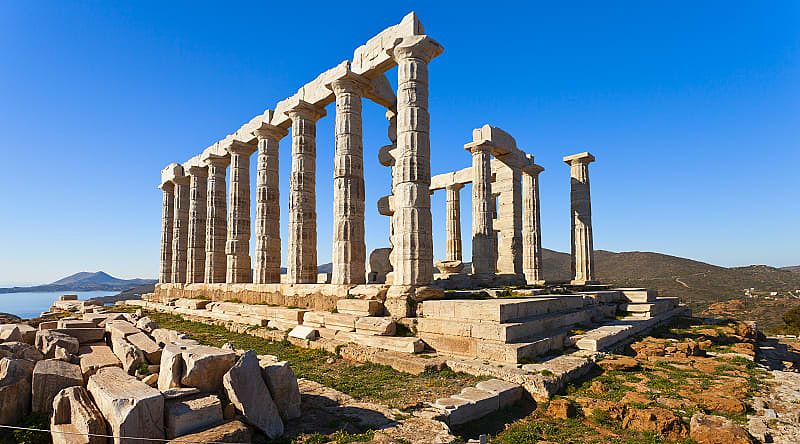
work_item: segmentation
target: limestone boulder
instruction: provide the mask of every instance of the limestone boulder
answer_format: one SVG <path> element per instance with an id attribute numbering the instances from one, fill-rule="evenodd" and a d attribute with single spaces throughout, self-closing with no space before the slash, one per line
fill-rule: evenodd
<path id="1" fill-rule="evenodd" d="M 224 375 L 229 371 L 236 361 L 236 353 L 232 351 L 206 346 L 199 345 L 197 346 L 188 346 L 182 351 L 183 369 L 180 382 L 182 386 L 195 387 L 204 392 L 217 392 L 222 390 L 222 380 Z"/>
<path id="2" fill-rule="evenodd" d="M 292 369 L 286 361 L 273 362 L 271 358 L 266 360 L 259 357 L 259 361 L 262 371 L 262 376 L 277 407 L 281 418 L 285 421 L 297 418 L 301 416 L 301 397 L 296 376 Z"/>
<path id="3" fill-rule="evenodd" d="M 35 340 L 35 347 L 43 354 L 46 359 L 50 359 L 55 357 L 56 347 L 60 347 L 70 354 L 77 354 L 79 350 L 80 344 L 77 338 L 52 330 L 41 330 L 36 333 Z"/>
<path id="4" fill-rule="evenodd" d="M 258 359 L 254 351 L 250 350 L 244 353 L 230 370 L 223 376 L 223 383 L 228 397 L 237 410 L 243 413 L 245 421 L 262 431 L 267 437 L 274 439 L 282 435 L 284 431 L 284 426 L 277 407 L 263 378 Z"/>
<path id="5" fill-rule="evenodd" d="M 356 332 L 365 334 L 385 336 L 391 336 L 395 334 L 396 330 L 396 324 L 391 318 L 387 317 L 362 317 L 357 320 L 355 324 Z"/>
<path id="6" fill-rule="evenodd" d="M 103 344 L 89 344 L 79 347 L 79 364 L 84 378 L 84 382 L 88 382 L 89 377 L 101 368 L 113 366 L 122 368 L 122 363 L 113 352 L 111 348 Z"/>
<path id="7" fill-rule="evenodd" d="M 91 328 L 62 328 L 54 329 L 54 331 L 68 335 L 78 339 L 80 344 L 93 343 L 98 342 L 103 340 L 105 332 L 102 328 L 93 327 Z M 86 322 L 85 320 L 80 322 Z"/>
<path id="8" fill-rule="evenodd" d="M 606 371 L 627 371 L 635 369 L 639 367 L 639 364 L 637 360 L 631 357 L 625 356 L 610 356 L 598 362 L 598 365 Z"/>
<path id="9" fill-rule="evenodd" d="M 576 410 L 573 404 L 569 400 L 565 399 L 555 399 L 550 402 L 547 409 L 547 414 L 553 418 L 562 419 L 566 419 L 574 417 L 576 414 Z"/>
<path id="10" fill-rule="evenodd" d="M 187 347 L 169 343 L 162 350 L 157 387 L 162 392 L 173 388 L 177 388 L 181 387 L 181 376 L 183 372 L 183 364 L 182 353 Z"/>
<path id="11" fill-rule="evenodd" d="M 204 430 L 211 427 L 217 426 L 223 422 L 223 414 L 222 407 L 219 397 L 212 395 L 206 396 L 196 396 L 188 398 L 182 398 L 165 401 L 165 424 L 166 438 L 171 439 L 188 434 Z"/>
<path id="12" fill-rule="evenodd" d="M 249 426 L 237 420 L 233 420 L 223 424 L 207 429 L 203 431 L 182 436 L 179 440 L 171 441 L 167 444 L 182 444 L 186 442 L 205 442 L 228 443 L 242 443 L 251 442 L 253 433 Z"/>
<path id="13" fill-rule="evenodd" d="M 32 411 L 39 413 L 50 413 L 53 407 L 53 401 L 56 395 L 62 390 L 69 387 L 81 386 L 83 382 L 83 377 L 79 366 L 71 363 L 56 359 L 48 359 L 37 362 L 34 368 L 32 376 Z"/>
<path id="14" fill-rule="evenodd" d="M 101 437 L 84 435 L 89 434 L 103 435 L 107 433 L 106 422 L 99 410 L 91 399 L 88 392 L 83 387 L 69 387 L 58 392 L 53 401 L 53 414 L 51 421 L 52 440 L 54 444 L 106 444 L 108 439 Z"/>
<path id="15" fill-rule="evenodd" d="M 44 359 L 44 357 L 42 353 L 31 345 L 27 343 L 15 341 L 16 342 L 5 342 L 0 344 L 0 352 L 6 352 L 9 357 L 15 359 L 23 359 L 34 362 Z"/>
<path id="16" fill-rule="evenodd" d="M 0 358 L 0 424 L 15 424 L 30 413 L 31 409 L 31 382 L 34 365 L 31 361 L 19 359 Z"/>
<path id="17" fill-rule="evenodd" d="M 158 324 L 147 316 L 144 316 L 136 321 L 136 327 L 145 332 L 150 333 L 154 330 L 158 328 Z"/>
<path id="18" fill-rule="evenodd" d="M 140 332 L 126 337 L 125 339 L 135 347 L 142 351 L 148 363 L 152 364 L 156 364 L 160 363 L 162 350 L 147 334 Z"/>
<path id="19" fill-rule="evenodd" d="M 642 432 L 653 432 L 671 440 L 677 440 L 685 438 L 688 434 L 688 430 L 686 426 L 679 417 L 669 410 L 657 407 L 643 409 L 635 408 L 628 408 L 625 412 L 622 422 L 623 428 Z"/>
<path id="20" fill-rule="evenodd" d="M 129 342 L 128 341 L 125 336 L 118 334 L 111 334 L 111 347 L 113 352 L 120 361 L 122 365 L 122 369 L 127 373 L 133 375 L 139 367 L 146 363 L 144 352 L 140 349 Z"/>
<path id="21" fill-rule="evenodd" d="M 133 436 L 145 438 L 163 439 L 165 435 L 164 430 L 164 399 L 159 391 L 131 376 L 121 369 L 116 367 L 106 367 L 100 369 L 89 378 L 87 388 L 98 408 L 106 419 L 112 434 L 120 436 Z"/>
<path id="22" fill-rule="evenodd" d="M 690 438 L 699 444 L 753 444 L 756 442 L 744 428 L 723 417 L 719 416 L 697 413 L 692 416 L 690 423 Z"/>
<path id="23" fill-rule="evenodd" d="M 134 334 L 138 333 L 142 331 L 135 327 L 135 325 L 127 321 L 123 320 L 112 320 L 114 321 L 109 321 L 105 324 L 105 328 L 106 332 L 110 334 L 113 340 L 113 336 L 118 336 L 125 337 Z"/>

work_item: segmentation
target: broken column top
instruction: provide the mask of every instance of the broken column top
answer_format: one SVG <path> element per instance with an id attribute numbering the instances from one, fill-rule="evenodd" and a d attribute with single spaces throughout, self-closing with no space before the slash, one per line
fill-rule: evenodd
<path id="1" fill-rule="evenodd" d="M 174 183 L 175 179 L 185 176 L 183 166 L 177 163 L 169 163 L 161 172 L 161 182 L 160 187 L 169 182 Z"/>
<path id="2" fill-rule="evenodd" d="M 563 159 L 564 162 L 570 165 L 577 163 L 583 163 L 587 164 L 595 161 L 595 157 L 591 153 L 587 152 L 582 152 L 574 155 L 566 156 Z"/>

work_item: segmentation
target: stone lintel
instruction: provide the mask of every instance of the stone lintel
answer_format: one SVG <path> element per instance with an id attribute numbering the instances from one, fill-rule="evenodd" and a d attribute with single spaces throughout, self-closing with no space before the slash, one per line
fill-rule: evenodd
<path id="1" fill-rule="evenodd" d="M 595 161 L 595 157 L 591 153 L 587 152 L 582 152 L 574 155 L 566 156 L 563 159 L 564 162 L 570 165 L 577 163 L 582 163 L 587 164 Z"/>
<path id="2" fill-rule="evenodd" d="M 537 175 L 545 170 L 542 166 L 536 164 L 532 164 L 522 169 L 523 172 L 533 176 Z"/>

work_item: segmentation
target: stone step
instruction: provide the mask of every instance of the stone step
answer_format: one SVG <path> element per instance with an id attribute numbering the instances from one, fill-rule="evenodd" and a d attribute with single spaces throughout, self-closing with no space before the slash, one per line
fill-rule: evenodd
<path id="1" fill-rule="evenodd" d="M 524 360 L 547 354 L 551 351 L 563 349 L 566 332 L 563 332 L 536 338 L 528 338 L 523 342 L 509 343 L 473 338 L 431 333 L 420 335 L 421 339 L 432 348 L 438 352 L 447 355 L 471 359 L 478 358 L 490 361 L 516 364 Z"/>
<path id="2" fill-rule="evenodd" d="M 648 318 L 636 318 L 632 317 L 621 319 L 599 327 L 589 331 L 575 340 L 576 347 L 583 350 L 596 351 L 607 349 L 635 335 L 655 327 L 660 324 L 675 316 L 686 315 L 689 311 L 688 307 L 681 305 L 664 313 Z"/>
<path id="3" fill-rule="evenodd" d="M 630 315 L 638 317 L 652 317 L 663 313 L 673 309 L 679 305 L 679 298 L 675 297 L 658 297 L 655 301 L 647 303 L 630 303 L 620 304 L 619 308 L 621 312 L 629 313 Z"/>
<path id="4" fill-rule="evenodd" d="M 378 316 L 382 315 L 384 311 L 384 307 L 381 302 L 376 300 L 354 299 L 341 299 L 337 301 L 337 312 L 359 316 Z"/>
<path id="5" fill-rule="evenodd" d="M 448 319 L 455 319 L 473 321 L 490 321 L 502 323 L 513 322 L 539 315 L 550 313 L 575 310 L 597 302 L 581 295 L 545 295 L 530 298 L 510 299 L 464 300 L 438 300 L 426 301 L 422 303 L 422 314 L 423 318 Z"/>
<path id="6" fill-rule="evenodd" d="M 365 334 L 354 332 L 334 331 L 332 338 L 341 341 L 354 343 L 366 346 L 379 348 L 385 350 L 396 351 L 406 353 L 421 353 L 424 349 L 425 345 L 423 341 L 415 337 L 380 336 Z M 331 334 L 331 329 L 319 329 L 320 336 L 331 336 L 324 331 Z"/>
<path id="7" fill-rule="evenodd" d="M 652 302 L 656 300 L 657 296 L 657 291 L 652 289 L 640 288 L 616 288 L 612 290 L 621 292 L 625 300 L 635 303 L 641 303 Z"/>

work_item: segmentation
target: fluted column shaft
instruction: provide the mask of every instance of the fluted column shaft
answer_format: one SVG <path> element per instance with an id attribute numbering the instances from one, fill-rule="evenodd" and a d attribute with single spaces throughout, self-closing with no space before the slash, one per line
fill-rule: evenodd
<path id="1" fill-rule="evenodd" d="M 473 273 L 477 275 L 487 275 L 494 274 L 496 270 L 496 237 L 493 226 L 494 206 L 494 198 L 492 193 L 491 172 L 491 147 L 487 145 L 477 145 L 471 147 L 473 180 L 472 184 L 472 257 Z"/>
<path id="2" fill-rule="evenodd" d="M 226 283 L 252 283 L 252 277 L 251 260 L 249 250 L 249 244 L 251 233 L 250 210 L 250 155 L 256 150 L 253 145 L 235 141 L 227 148 L 230 155 L 230 174 L 227 241 L 225 250 L 227 259 L 226 276 Z"/>
<path id="3" fill-rule="evenodd" d="M 539 189 L 539 173 L 544 169 L 537 165 L 533 165 L 523 170 L 523 242 L 524 246 L 523 253 L 523 268 L 526 281 L 529 285 L 540 284 L 544 282 L 542 271 L 542 258 L 541 235 Z"/>
<path id="4" fill-rule="evenodd" d="M 187 260 L 186 283 L 203 283 L 205 278 L 205 249 L 207 210 L 207 194 L 208 168 L 195 166 L 188 169 L 188 173 L 190 178 L 189 203 L 188 247 Z"/>
<path id="5" fill-rule="evenodd" d="M 205 248 L 205 268 L 204 283 L 226 283 L 226 261 L 225 246 L 227 238 L 227 222 L 226 171 L 229 161 L 228 157 L 212 157 L 207 160 L 208 168 L 207 199 L 206 205 L 207 209 Z"/>
<path id="6" fill-rule="evenodd" d="M 446 186 L 446 261 L 462 261 L 462 246 L 461 223 L 460 196 L 460 191 L 464 184 L 454 184 Z"/>
<path id="7" fill-rule="evenodd" d="M 190 180 L 188 176 L 182 176 L 174 179 L 175 186 L 173 236 L 172 249 L 172 283 L 186 283 L 187 256 L 188 236 L 189 208 L 189 184 Z"/>
<path id="8" fill-rule="evenodd" d="M 162 193 L 162 215 L 161 238 L 160 264 L 159 273 L 159 283 L 168 283 L 172 282 L 172 251 L 174 216 L 174 184 L 170 182 L 166 182 L 160 186 Z"/>
<path id="9" fill-rule="evenodd" d="M 594 267 L 593 240 L 592 232 L 590 190 L 588 168 L 588 164 L 595 159 L 589 152 L 566 157 L 563 160 L 570 166 L 571 186 L 571 214 L 572 264 L 573 278 L 572 283 L 579 285 L 595 282 Z"/>
<path id="10" fill-rule="evenodd" d="M 432 222 L 430 206 L 430 118 L 428 110 L 428 65 L 431 59 L 442 52 L 442 47 L 428 36 L 407 37 L 394 49 L 393 56 L 398 66 L 397 119 L 397 152 L 394 171 L 395 178 L 394 193 L 395 210 L 393 215 L 394 223 L 394 266 L 393 285 L 428 285 L 433 280 L 433 251 Z"/>
<path id="11" fill-rule="evenodd" d="M 258 137 L 258 157 L 256 195 L 255 262 L 253 279 L 253 283 L 280 283 L 281 252 L 280 225 L 279 159 L 279 141 L 287 134 L 286 130 L 279 127 L 265 124 L 253 133 Z"/>
<path id="12" fill-rule="evenodd" d="M 305 102 L 301 101 L 286 113 L 292 121 L 292 166 L 290 179 L 289 216 L 287 250 L 287 282 L 292 283 L 317 283 L 317 237 L 315 181 L 316 153 L 316 121 L 324 115 L 324 110 Z"/>
<path id="13" fill-rule="evenodd" d="M 362 110 L 362 95 L 367 82 L 353 74 L 332 82 L 331 87 L 336 97 L 334 179 L 334 218 L 333 225 L 332 274 L 331 283 L 336 284 L 360 284 L 366 281 L 365 267 L 366 257 L 364 210 L 365 193 L 363 169 Z"/>

